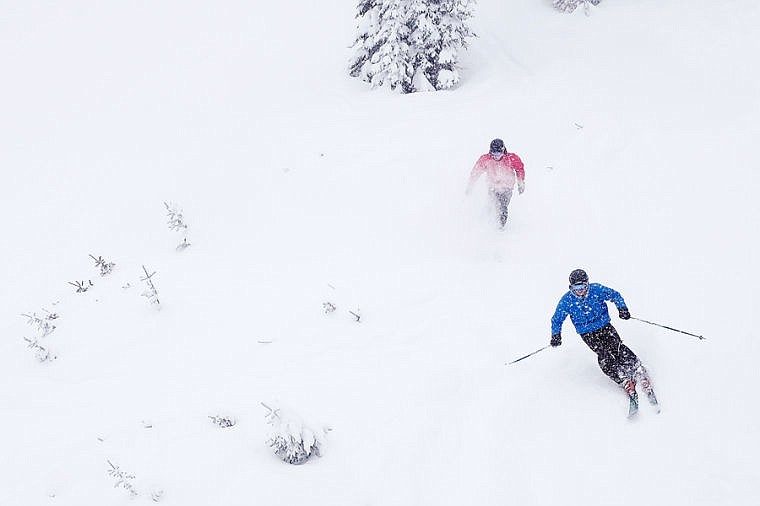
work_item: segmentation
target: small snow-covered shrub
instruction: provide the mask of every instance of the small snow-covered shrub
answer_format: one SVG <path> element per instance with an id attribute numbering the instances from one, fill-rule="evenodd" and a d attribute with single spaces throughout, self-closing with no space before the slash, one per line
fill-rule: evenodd
<path id="1" fill-rule="evenodd" d="M 93 286 L 94 286 L 91 280 L 87 280 L 89 281 L 87 282 L 83 281 L 68 282 L 68 283 L 76 288 L 76 293 L 83 293 L 87 291 Z"/>
<path id="2" fill-rule="evenodd" d="M 52 321 L 58 319 L 59 315 L 55 313 L 51 313 L 43 308 L 43 311 L 48 314 L 40 316 L 35 313 L 29 314 L 25 313 L 20 316 L 27 318 L 27 323 L 30 325 L 36 326 L 41 338 L 50 335 L 56 328 L 56 326 L 52 324 Z"/>
<path id="3" fill-rule="evenodd" d="M 158 298 L 158 292 L 151 278 L 157 273 L 155 271 L 149 274 L 145 266 L 142 266 L 145 276 L 141 278 L 141 281 L 145 282 L 147 286 L 146 290 L 141 294 L 143 296 L 147 298 L 151 304 L 157 306 L 155 307 L 160 308 L 160 302 Z"/>
<path id="4" fill-rule="evenodd" d="M 112 262 L 108 262 L 102 258 L 102 256 L 95 257 L 93 254 L 88 255 L 95 261 L 95 266 L 99 268 L 101 277 L 108 275 L 112 272 L 116 264 Z"/>
<path id="5" fill-rule="evenodd" d="M 187 229 L 187 225 L 184 223 L 184 219 L 182 210 L 177 204 L 164 202 L 165 207 L 167 211 L 167 224 L 170 230 L 177 231 L 181 231 Z"/>
<path id="6" fill-rule="evenodd" d="M 131 497 L 136 497 L 138 493 L 132 482 L 136 477 L 120 469 L 118 465 L 114 465 L 109 459 L 107 461 L 110 467 L 107 471 L 108 475 L 116 479 L 115 480 L 114 488 L 122 488 L 128 492 Z"/>
<path id="7" fill-rule="evenodd" d="M 29 325 L 36 327 L 37 332 L 37 336 L 31 338 L 23 337 L 27 344 L 27 348 L 33 350 L 36 359 L 40 362 L 54 361 L 57 358 L 48 348 L 40 343 L 40 341 L 54 332 L 57 327 L 51 322 L 59 318 L 58 313 L 52 313 L 42 308 L 46 315 L 39 315 L 34 312 L 30 314 L 26 313 L 20 315 L 26 318 Z"/>
<path id="8" fill-rule="evenodd" d="M 47 348 L 38 343 L 38 339 L 30 339 L 24 336 L 24 340 L 28 343 L 27 347 L 35 352 L 35 357 L 39 362 L 54 361 L 57 357 Z"/>
<path id="9" fill-rule="evenodd" d="M 561 12 L 570 13 L 574 12 L 579 5 L 584 5 L 588 13 L 589 4 L 594 5 L 598 5 L 602 0 L 553 0 L 553 5 L 555 9 Z"/>
<path id="10" fill-rule="evenodd" d="M 289 464 L 299 465 L 304 463 L 313 456 L 322 457 L 326 446 L 326 435 L 327 429 L 316 429 L 309 426 L 298 416 L 291 411 L 278 406 L 271 407 L 263 403 L 262 404 L 268 411 L 266 416 L 267 422 L 273 427 L 266 443 L 273 449 L 275 454 L 285 462 Z"/>
<path id="11" fill-rule="evenodd" d="M 176 248 L 177 251 L 182 251 L 191 245 L 190 244 L 187 239 L 187 225 L 184 221 L 183 211 L 177 204 L 164 202 L 167 212 L 167 224 L 170 230 L 175 231 L 179 231 L 183 233 L 183 238 L 181 243 Z"/>
<path id="12" fill-rule="evenodd" d="M 348 305 L 340 301 L 335 301 L 335 298 L 340 296 L 336 287 L 331 284 L 328 284 L 332 291 L 328 300 L 324 301 L 322 305 L 325 314 L 329 315 L 336 312 L 339 306 L 343 308 Z M 347 312 L 355 322 L 360 322 L 362 317 L 359 307 L 357 306 L 355 310 L 347 310 Z M 340 310 L 343 312 L 343 309 Z"/>
<path id="13" fill-rule="evenodd" d="M 233 426 L 237 423 L 234 418 L 226 416 L 209 416 L 209 419 L 216 425 L 222 428 L 228 428 Z"/>

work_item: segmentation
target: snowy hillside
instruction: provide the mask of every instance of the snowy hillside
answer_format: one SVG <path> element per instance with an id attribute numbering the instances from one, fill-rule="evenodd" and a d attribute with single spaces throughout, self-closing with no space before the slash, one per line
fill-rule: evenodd
<path id="1" fill-rule="evenodd" d="M 194 505 L 307 504 L 326 505 L 754 505 L 760 503 L 760 414 L 756 406 L 758 342 L 751 321 L 758 308 L 758 180 L 760 4 L 755 0 L 604 0 L 589 13 L 557 14 L 549 0 L 481 0 L 472 24 L 477 37 L 462 61 L 461 84 L 452 91 L 398 95 L 348 77 L 346 68 L 355 31 L 354 2 L 86 2 L 5 1 L 0 18 L 0 153 L 4 288 L 0 295 L 0 407 L 0 506 L 139 504 Z M 622 293 L 634 316 L 704 335 L 706 341 L 613 316 L 613 324 L 650 369 L 663 409 L 659 415 L 644 405 L 637 420 L 626 420 L 626 396 L 598 370 L 595 357 L 566 322 L 563 345 L 507 367 L 505 363 L 549 344 L 551 315 L 576 266 Z M 493 227 L 483 181 L 465 197 L 470 168 L 496 136 L 526 164 L 526 192 L 513 199 L 506 231 Z M 268 432 L 263 404 L 289 407 L 315 429 L 329 428 L 324 455 L 298 467 L 284 464 L 265 443 Z M 40 364 L 27 344 L 42 332 L 20 314 L 46 315 L 55 312 L 55 331 L 36 341 L 58 358 Z M 169 231 L 164 201 L 182 207 L 186 231 Z M 153 275 L 161 310 L 144 296 L 143 266 Z M 102 278 L 90 254 L 117 265 Z M 209 417 L 234 418 L 234 427 L 220 428 Z M 108 461 L 133 477 L 120 484 Z M 177 252 L 185 233 L 191 246 Z"/>

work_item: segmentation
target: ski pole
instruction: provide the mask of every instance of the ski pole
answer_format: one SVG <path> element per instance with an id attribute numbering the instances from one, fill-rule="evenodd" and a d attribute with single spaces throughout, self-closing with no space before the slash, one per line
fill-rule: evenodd
<path id="1" fill-rule="evenodd" d="M 547 345 L 535 351 L 517 359 L 511 362 L 505 363 L 505 365 L 510 365 L 525 359 L 542 351 L 550 347 L 552 345 Z"/>
<path id="2" fill-rule="evenodd" d="M 691 333 L 681 330 L 670 327 L 638 318 L 632 316 L 631 319 L 637 320 L 648 324 L 664 328 L 673 331 L 685 334 L 691 336 L 695 337 L 701 340 L 705 340 L 706 338 L 702 336 Z"/>

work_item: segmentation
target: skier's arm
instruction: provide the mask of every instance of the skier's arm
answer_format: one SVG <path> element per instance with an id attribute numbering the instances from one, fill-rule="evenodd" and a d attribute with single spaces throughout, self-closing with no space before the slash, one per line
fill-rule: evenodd
<path id="1" fill-rule="evenodd" d="M 513 153 L 510 153 L 510 164 L 515 172 L 518 188 L 519 193 L 522 194 L 525 189 L 525 176 L 524 165 L 522 161 L 519 156 Z"/>
<path id="2" fill-rule="evenodd" d="M 473 186 L 482 173 L 485 171 L 485 166 L 482 162 L 482 159 L 478 159 L 476 163 L 472 168 L 467 188 L 465 193 L 469 194 Z"/>
<path id="3" fill-rule="evenodd" d="M 551 330 L 553 336 L 560 333 L 564 321 L 569 314 L 567 309 L 565 306 L 564 296 L 559 302 L 552 317 L 551 322 L 552 323 Z"/>
<path id="4" fill-rule="evenodd" d="M 524 165 L 522 161 L 519 156 L 515 154 L 511 154 L 512 157 L 511 164 L 514 170 L 519 183 L 524 185 L 525 177 Z"/>
<path id="5" fill-rule="evenodd" d="M 624 300 L 621 294 L 613 289 L 602 285 L 601 284 L 602 292 L 604 299 L 613 302 L 618 310 L 620 318 L 626 320 L 630 318 L 630 313 Z"/>

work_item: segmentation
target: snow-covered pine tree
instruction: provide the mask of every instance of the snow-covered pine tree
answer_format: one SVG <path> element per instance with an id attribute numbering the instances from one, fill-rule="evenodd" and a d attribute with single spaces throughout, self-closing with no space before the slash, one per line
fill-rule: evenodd
<path id="1" fill-rule="evenodd" d="M 404 93 L 409 93 L 413 91 L 412 78 L 414 73 L 411 58 L 409 40 L 410 28 L 408 24 L 409 0 L 385 0 L 380 7 L 376 50 L 370 57 L 369 81 L 373 87 L 387 85 L 394 90 L 398 88 Z"/>
<path id="2" fill-rule="evenodd" d="M 475 0 L 360 0 L 357 8 L 358 34 L 354 44 L 355 56 L 350 60 L 349 71 L 350 75 L 371 83 L 373 87 L 387 85 L 402 92 L 429 91 L 449 88 L 458 82 L 459 76 L 456 66 L 460 51 L 467 46 L 466 39 L 474 35 L 466 23 L 473 14 Z"/>
<path id="3" fill-rule="evenodd" d="M 448 89 L 457 83 L 460 77 L 457 66 L 460 51 L 467 48 L 467 38 L 475 36 L 468 25 L 468 20 L 473 16 L 475 0 L 412 0 L 411 17 L 412 32 L 410 36 L 410 40 L 414 53 L 413 63 L 415 71 L 413 78 L 414 91 L 422 91 Z"/>
<path id="4" fill-rule="evenodd" d="M 380 4 L 383 0 L 360 0 L 357 9 L 356 19 L 358 19 L 356 40 L 352 46 L 355 52 L 354 56 L 351 58 L 349 66 L 349 74 L 353 77 L 358 77 L 365 81 L 369 81 L 370 59 L 377 49 L 377 37 L 379 22 Z"/>
<path id="5" fill-rule="evenodd" d="M 412 29 L 409 39 L 412 46 L 414 73 L 412 79 L 414 91 L 436 91 L 438 62 L 437 54 L 440 50 L 443 39 L 440 28 L 440 14 L 435 3 L 430 0 L 410 0 L 410 25 Z"/>
<path id="6" fill-rule="evenodd" d="M 388 85 L 393 89 L 399 88 L 405 92 L 411 91 L 412 66 L 408 59 L 408 28 L 406 24 L 407 12 L 409 0 L 360 0 L 357 8 L 358 32 L 354 46 L 355 54 L 349 65 L 349 74 L 371 83 L 373 87 Z"/>

